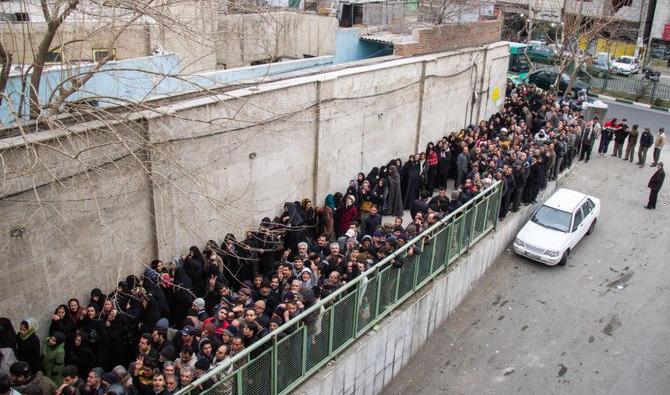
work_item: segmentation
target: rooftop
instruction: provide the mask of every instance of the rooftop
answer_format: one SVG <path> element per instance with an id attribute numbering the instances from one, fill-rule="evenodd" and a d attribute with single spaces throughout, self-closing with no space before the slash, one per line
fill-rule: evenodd
<path id="1" fill-rule="evenodd" d="M 571 212 L 589 195 L 584 194 L 584 193 L 564 188 L 560 188 L 544 203 L 544 205 L 564 211 Z"/>

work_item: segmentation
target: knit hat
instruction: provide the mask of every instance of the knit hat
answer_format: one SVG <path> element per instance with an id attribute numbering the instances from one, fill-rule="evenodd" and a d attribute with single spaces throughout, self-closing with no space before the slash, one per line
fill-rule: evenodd
<path id="1" fill-rule="evenodd" d="M 169 361 L 173 361 L 175 358 L 175 351 L 171 346 L 167 346 L 160 351 L 160 356 L 164 358 L 165 360 Z"/>
<path id="2" fill-rule="evenodd" d="M 155 327 L 157 329 L 168 329 L 169 325 L 169 323 L 168 319 L 164 318 L 161 318 L 156 322 Z"/>
<path id="3" fill-rule="evenodd" d="M 101 380 L 106 382 L 110 384 L 110 385 L 118 382 L 118 376 L 113 372 L 106 372 L 101 376 Z"/>
<path id="4" fill-rule="evenodd" d="M 12 375 L 17 376 L 30 376 L 30 368 L 29 364 L 23 361 L 19 361 L 15 362 L 10 366 L 9 371 Z"/>
<path id="5" fill-rule="evenodd" d="M 64 333 L 57 331 L 52 334 L 52 337 L 56 340 L 56 345 L 60 345 L 61 344 L 66 340 L 66 337 Z"/>
<path id="6" fill-rule="evenodd" d="M 205 303 L 204 299 L 200 298 L 196 298 L 193 302 L 194 307 L 195 306 L 200 310 L 201 310 L 205 308 Z"/>
<path id="7" fill-rule="evenodd" d="M 289 291 L 285 293 L 282 299 L 284 301 L 294 301 L 295 299 L 295 295 L 293 292 Z"/>
<path id="8" fill-rule="evenodd" d="M 224 329 L 222 333 L 230 337 L 234 337 L 238 332 L 237 328 L 234 326 L 231 325 Z"/>
<path id="9" fill-rule="evenodd" d="M 201 370 L 205 371 L 209 369 L 210 365 L 210 361 L 206 358 L 204 357 L 202 357 L 198 359 L 195 364 L 195 368 Z"/>

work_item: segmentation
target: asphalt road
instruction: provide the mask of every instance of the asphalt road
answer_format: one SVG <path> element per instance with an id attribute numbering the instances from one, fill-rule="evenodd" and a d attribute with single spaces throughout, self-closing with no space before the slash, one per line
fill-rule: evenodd
<path id="1" fill-rule="evenodd" d="M 619 120 L 626 118 L 631 126 L 636 123 L 640 125 L 640 128 L 649 127 L 656 137 L 656 133 L 660 127 L 664 127 L 666 131 L 666 136 L 670 131 L 670 116 L 668 112 L 641 109 L 627 104 L 607 101 L 608 107 L 607 120 L 613 117 L 617 117 Z M 670 162 L 670 158 L 668 158 L 668 162 Z"/>
<path id="2" fill-rule="evenodd" d="M 563 180 L 564 185 L 600 197 L 603 207 L 595 232 L 585 237 L 573 252 L 566 267 L 547 267 L 519 257 L 508 251 L 500 257 L 497 263 L 441 328 L 437 329 L 418 353 L 385 390 L 383 394 L 475 394 L 484 393 L 509 394 L 670 394 L 670 236 L 670 186 L 661 191 L 657 211 L 644 210 L 648 191 L 646 184 L 654 169 L 648 166 L 643 169 L 617 158 L 594 158 L 588 165 L 581 164 Z M 658 117 L 654 112 L 614 104 L 608 114 L 655 128 L 670 121 L 670 114 Z M 670 161 L 667 144 L 662 156 Z"/>

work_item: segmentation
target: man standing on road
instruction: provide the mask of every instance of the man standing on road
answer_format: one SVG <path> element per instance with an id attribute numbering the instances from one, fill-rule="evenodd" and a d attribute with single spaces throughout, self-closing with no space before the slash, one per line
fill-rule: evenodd
<path id="1" fill-rule="evenodd" d="M 650 189 L 649 201 L 645 207 L 647 209 L 656 209 L 657 196 L 663 184 L 665 175 L 663 168 L 663 162 L 657 163 L 658 168 L 649 181 L 648 186 Z"/>
<path id="2" fill-rule="evenodd" d="M 579 161 L 585 160 L 585 164 L 589 162 L 593 145 L 596 140 L 597 140 L 598 136 L 596 132 L 595 126 L 597 122 L 597 118 L 595 118 L 594 121 L 589 121 L 583 131 L 580 139 L 581 141 L 581 149 Z"/>
<path id="3" fill-rule="evenodd" d="M 638 125 L 634 124 L 631 130 L 629 131 L 628 142 L 626 146 L 625 155 L 624 160 L 628 160 L 632 163 L 637 142 L 638 138 Z"/>
<path id="4" fill-rule="evenodd" d="M 640 168 L 644 167 L 646 160 L 647 153 L 648 149 L 652 146 L 654 140 L 649 128 L 645 128 L 640 138 L 640 146 L 638 150 L 638 163 L 637 163 Z"/>
<path id="5" fill-rule="evenodd" d="M 599 146 L 598 151 L 599 156 L 603 156 L 607 154 L 609 144 L 614 134 L 614 130 L 616 126 L 617 119 L 613 117 L 613 119 L 604 123 L 600 136 L 601 137 Z"/>
<path id="6" fill-rule="evenodd" d="M 614 151 L 612 155 L 616 157 L 621 158 L 623 153 L 623 148 L 627 135 L 628 137 L 629 128 L 627 124 L 627 120 L 624 118 L 621 124 L 615 129 L 614 136 L 615 143 L 614 146 Z"/>
<path id="7" fill-rule="evenodd" d="M 665 141 L 664 128 L 660 128 L 659 133 L 655 140 L 654 146 L 653 157 L 653 163 L 650 165 L 653 167 L 657 165 L 659 163 L 660 155 L 662 149 Z"/>

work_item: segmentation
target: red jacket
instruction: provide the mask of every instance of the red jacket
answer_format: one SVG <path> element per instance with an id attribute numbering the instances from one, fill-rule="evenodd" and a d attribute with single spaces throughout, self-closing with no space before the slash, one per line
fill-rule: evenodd
<path id="1" fill-rule="evenodd" d="M 341 233 L 345 233 L 349 228 L 350 224 L 356 219 L 358 214 L 356 205 L 352 205 L 352 206 L 344 210 L 341 216 L 339 225 L 339 229 Z"/>
<path id="2" fill-rule="evenodd" d="M 435 166 L 438 164 L 438 158 L 437 153 L 433 150 L 431 150 L 428 154 L 427 162 L 430 167 Z"/>

